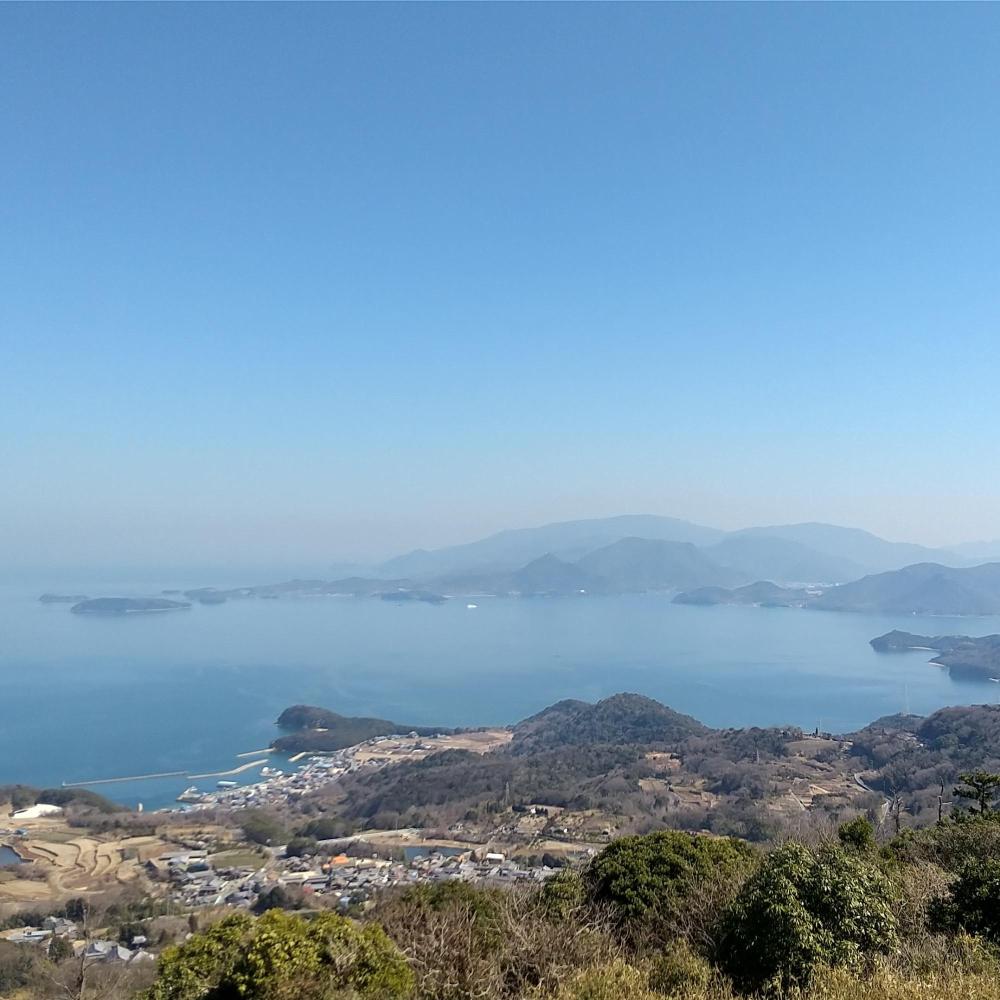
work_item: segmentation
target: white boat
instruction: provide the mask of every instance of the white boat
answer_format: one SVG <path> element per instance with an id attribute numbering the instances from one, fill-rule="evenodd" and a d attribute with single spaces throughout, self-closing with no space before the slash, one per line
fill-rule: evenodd
<path id="1" fill-rule="evenodd" d="M 478 605 L 474 603 L 469 603 L 466 605 L 467 609 L 474 609 L 478 608 Z"/>
<path id="2" fill-rule="evenodd" d="M 177 801 L 182 802 L 199 802 L 203 800 L 203 795 L 196 786 L 191 786 L 186 789 L 177 797 Z"/>
<path id="3" fill-rule="evenodd" d="M 238 782 L 230 780 L 219 780 L 217 783 L 217 789 L 229 789 L 233 788 L 238 787 Z"/>

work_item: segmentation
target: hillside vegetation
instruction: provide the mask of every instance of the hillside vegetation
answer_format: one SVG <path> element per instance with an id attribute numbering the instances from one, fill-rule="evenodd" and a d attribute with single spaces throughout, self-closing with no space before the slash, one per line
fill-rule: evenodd
<path id="1" fill-rule="evenodd" d="M 269 910 L 262 916 L 219 913 L 186 939 L 164 950 L 148 986 L 140 975 L 74 980 L 72 957 L 0 945 L 0 993 L 35 1000 L 72 996 L 80 1000 L 552 1000 L 871 1000 L 1000 1000 L 1000 912 L 995 891 L 1000 872 L 1000 823 L 990 801 L 983 812 L 970 812 L 917 834 L 898 836 L 879 844 L 867 818 L 856 817 L 820 843 L 789 842 L 765 851 L 731 838 L 712 838 L 668 830 L 618 839 L 580 868 L 564 870 L 541 887 L 499 889 L 450 881 L 384 893 L 351 917 L 321 909 Z"/>
<path id="2" fill-rule="evenodd" d="M 313 706 L 297 705 L 285 709 L 278 718 L 277 726 L 290 732 L 274 740 L 272 746 L 281 752 L 296 753 L 306 751 L 332 751 L 355 745 L 373 738 L 392 734 L 413 732 L 427 736 L 452 731 L 436 727 L 419 727 L 376 718 L 344 716 L 326 709 Z"/>

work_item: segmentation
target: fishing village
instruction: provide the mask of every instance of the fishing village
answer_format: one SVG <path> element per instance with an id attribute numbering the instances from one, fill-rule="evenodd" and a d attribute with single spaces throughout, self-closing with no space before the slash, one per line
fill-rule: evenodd
<path id="1" fill-rule="evenodd" d="M 379 736 L 336 751 L 277 756 L 270 748 L 237 755 L 250 760 L 225 770 L 192 775 L 184 772 L 64 783 L 62 793 L 69 798 L 79 789 L 124 781 L 183 776 L 195 782 L 179 795 L 177 804 L 163 809 L 92 814 L 71 798 L 63 805 L 40 802 L 19 809 L 0 803 L 0 940 L 48 949 L 55 938 L 63 939 L 86 964 L 124 965 L 153 959 L 157 947 L 188 933 L 174 915 L 229 907 L 257 912 L 292 901 L 304 907 L 355 911 L 379 892 L 422 883 L 460 881 L 502 886 L 542 882 L 555 874 L 565 857 L 511 856 L 504 845 L 459 841 L 460 831 L 431 839 L 420 829 L 367 830 L 349 836 L 316 838 L 303 851 L 300 837 L 273 843 L 249 836 L 249 816 L 285 814 L 305 798 L 325 790 L 345 774 L 372 771 L 451 748 L 486 752 L 510 742 L 510 730 L 496 729 L 453 735 L 420 736 L 416 733 Z M 90 901 L 126 907 L 141 894 L 148 899 L 142 911 L 157 914 L 139 929 L 116 937 L 103 927 L 95 936 L 78 917 Z M 243 784 L 230 779 L 256 771 L 258 780 Z"/>

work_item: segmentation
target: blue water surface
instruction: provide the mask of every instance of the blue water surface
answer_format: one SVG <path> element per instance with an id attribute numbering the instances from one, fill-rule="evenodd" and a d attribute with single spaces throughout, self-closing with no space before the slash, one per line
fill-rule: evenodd
<path id="1" fill-rule="evenodd" d="M 512 723 L 564 697 L 594 700 L 622 690 L 643 693 L 714 726 L 792 724 L 844 733 L 894 711 L 927 713 L 945 705 L 997 702 L 1000 684 L 954 681 L 946 670 L 927 664 L 928 653 L 878 655 L 867 640 L 892 628 L 938 634 L 1000 632 L 1000 618 L 957 619 L 862 615 L 775 608 L 674 606 L 667 595 L 510 600 L 480 599 L 472 610 L 463 599 L 436 606 L 338 598 L 233 601 L 169 614 L 112 618 L 77 616 L 66 605 L 38 603 L 38 589 L 6 587 L 0 591 L 0 781 L 49 786 L 104 777 L 183 771 L 184 777 L 93 786 L 118 801 L 154 807 L 172 803 L 191 773 L 229 769 L 246 760 L 235 755 L 266 747 L 277 734 L 273 722 L 284 706 L 313 703 L 347 714 L 374 715 L 409 724 L 456 726 Z M 118 587 L 110 593 L 158 593 L 158 583 Z"/>

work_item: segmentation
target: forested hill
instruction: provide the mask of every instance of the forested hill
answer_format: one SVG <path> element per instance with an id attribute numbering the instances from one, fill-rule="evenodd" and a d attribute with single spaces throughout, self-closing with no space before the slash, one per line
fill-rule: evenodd
<path id="1" fill-rule="evenodd" d="M 304 705 L 296 705 L 283 710 L 277 721 L 277 726 L 290 732 L 276 739 L 272 745 L 277 750 L 290 753 L 332 751 L 356 745 L 378 736 L 415 732 L 421 736 L 449 733 L 453 731 L 440 727 L 425 727 L 403 724 L 377 718 L 345 716 L 323 708 Z"/>
<path id="2" fill-rule="evenodd" d="M 563 701 L 533 716 L 514 727 L 513 751 L 519 753 L 532 752 L 547 748 L 601 744 L 647 745 L 675 743 L 688 737 L 709 732 L 706 726 L 690 716 L 679 713 L 654 700 L 637 694 L 620 693 L 593 704 L 576 701 Z"/>
<path id="3" fill-rule="evenodd" d="M 1000 635 L 994 634 L 981 637 L 974 637 L 957 635 L 931 636 L 919 635 L 895 630 L 870 640 L 870 644 L 877 652 L 937 651 L 930 662 L 948 667 L 954 675 L 982 678 L 1000 678 Z"/>
<path id="4" fill-rule="evenodd" d="M 1000 770 L 1000 705 L 947 708 L 926 717 L 886 717 L 851 735 L 806 737 L 797 726 L 716 730 L 641 695 L 618 694 L 596 703 L 562 701 L 517 724 L 510 744 L 486 754 L 451 750 L 370 773 L 344 777 L 337 803 L 343 815 L 365 825 L 447 825 L 471 813 L 499 815 L 516 803 L 538 803 L 570 810 L 597 809 L 624 818 L 631 829 L 654 823 L 733 832 L 756 839 L 771 836 L 784 810 L 802 810 L 803 794 L 815 799 L 813 807 L 836 817 L 870 796 L 873 809 L 893 795 L 917 826 L 935 821 L 941 784 L 952 785 L 962 772 L 983 767 Z"/>
<path id="5" fill-rule="evenodd" d="M 991 615 L 1000 613 L 1000 563 L 990 563 L 979 566 L 957 569 L 933 563 L 919 563 L 899 570 L 868 576 L 856 581 L 827 589 L 811 602 L 811 606 L 823 610 L 855 611 L 900 614 Z"/>

